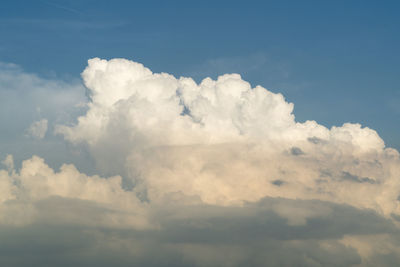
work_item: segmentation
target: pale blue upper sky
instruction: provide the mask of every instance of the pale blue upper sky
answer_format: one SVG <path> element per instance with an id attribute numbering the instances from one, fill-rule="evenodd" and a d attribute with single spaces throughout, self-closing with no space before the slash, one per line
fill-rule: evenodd
<path id="1" fill-rule="evenodd" d="M 80 1 L 48 0 L 38 1 L 2 0 L 0 4 L 0 62 L 17 64 L 27 72 L 35 73 L 42 77 L 63 80 L 77 79 L 91 57 L 107 58 L 122 57 L 141 62 L 155 71 L 193 77 L 198 81 L 207 76 L 215 77 L 220 74 L 235 72 L 239 73 L 254 86 L 259 84 L 275 92 L 282 92 L 287 99 L 295 104 L 295 114 L 298 121 L 313 119 L 326 126 L 341 125 L 345 122 L 357 122 L 377 130 L 388 146 L 400 148 L 400 88 L 399 84 L 400 40 L 400 3 L 396 1 L 198 1 L 102 1 L 86 0 Z"/>

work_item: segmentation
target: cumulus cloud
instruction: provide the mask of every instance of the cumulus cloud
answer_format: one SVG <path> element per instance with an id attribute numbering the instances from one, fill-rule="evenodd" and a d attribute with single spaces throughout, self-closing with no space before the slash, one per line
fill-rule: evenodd
<path id="1" fill-rule="evenodd" d="M 13 241 L 7 247 L 9 253 L 0 257 L 0 262 L 9 266 L 27 266 L 33 263 L 43 265 L 43 258 L 50 246 L 55 251 L 46 264 L 64 266 L 79 263 L 84 266 L 127 266 L 131 265 L 152 266 L 343 266 L 390 266 L 399 261 L 400 237 L 399 225 L 400 157 L 396 150 L 386 147 L 376 131 L 357 124 L 346 123 L 339 127 L 326 128 L 314 121 L 296 122 L 292 103 L 288 103 L 282 95 L 274 93 L 260 86 L 253 87 L 236 73 L 223 75 L 214 80 L 207 78 L 198 84 L 192 78 L 178 78 L 166 73 L 155 73 L 141 64 L 123 59 L 104 60 L 93 58 L 81 75 L 91 100 L 87 104 L 87 111 L 72 124 L 59 123 L 54 131 L 76 147 L 86 148 L 96 163 L 96 171 L 103 175 L 86 175 L 70 164 L 64 164 L 58 171 L 49 166 L 42 157 L 32 156 L 18 168 L 10 155 L 3 161 L 4 169 L 0 171 L 0 237 Z M 13 256 L 28 238 L 39 238 L 41 244 L 36 255 L 30 255 L 28 247 L 24 253 L 31 256 L 29 263 Z"/>
<path id="2" fill-rule="evenodd" d="M 8 156 L 4 162 L 7 169 L 0 171 L 1 196 L 0 203 L 0 236 L 4 241 L 0 247 L 0 264 L 9 266 L 52 265 L 68 266 L 75 264 L 86 266 L 129 266 L 133 264 L 149 266 L 266 266 L 336 266 L 340 265 L 387 266 L 400 260 L 398 256 L 400 231 L 393 221 L 380 216 L 377 212 L 318 200 L 293 200 L 282 198 L 267 197 L 255 202 L 249 202 L 239 206 L 210 205 L 198 202 L 191 203 L 171 200 L 164 203 L 156 203 L 139 200 L 135 192 L 123 189 L 120 176 L 106 178 L 82 174 L 71 165 L 63 165 L 59 171 L 54 171 L 40 158 L 34 157 L 23 162 L 21 169 L 17 170 L 13 167 L 12 157 Z"/>
<path id="3" fill-rule="evenodd" d="M 91 60 L 82 74 L 84 82 L 92 97 L 87 113 L 79 118 L 75 126 L 58 126 L 55 130 L 72 143 L 88 145 L 99 166 L 113 173 L 116 167 L 126 179 L 131 179 L 150 201 L 161 202 L 179 195 L 182 200 L 191 202 L 195 199 L 202 203 L 221 205 L 240 205 L 247 201 L 258 201 L 265 197 L 283 197 L 293 199 L 318 199 L 351 205 L 355 207 L 373 209 L 387 217 L 400 212 L 397 199 L 400 191 L 397 176 L 400 170 L 398 151 L 386 147 L 376 131 L 357 124 L 346 123 L 342 126 L 329 129 L 313 121 L 296 122 L 293 112 L 293 104 L 286 102 L 282 95 L 273 93 L 260 86 L 253 88 L 237 74 L 226 74 L 215 80 L 207 78 L 197 85 L 191 78 L 177 78 L 165 73 L 153 73 L 141 64 L 122 59 L 104 60 L 96 58 Z"/>
<path id="4" fill-rule="evenodd" d="M 139 207 L 139 201 L 134 194 L 124 191 L 121 186 L 121 178 L 117 176 L 105 179 L 98 176 L 88 176 L 79 172 L 73 165 L 63 165 L 57 173 L 45 163 L 43 159 L 36 156 L 24 161 L 19 171 L 14 169 L 12 156 L 8 156 L 4 162 L 8 170 L 0 170 L 0 179 L 2 186 L 1 202 L 2 212 L 0 216 L 0 222 L 13 225 L 24 224 L 42 220 L 43 215 L 50 220 L 56 220 L 63 222 L 71 220 L 71 223 L 110 224 L 120 226 L 129 225 L 133 227 L 143 227 L 147 224 L 143 221 L 147 218 L 141 214 L 144 204 Z M 118 210 L 122 213 L 126 208 L 133 212 L 119 218 Z M 89 210 L 95 213 L 85 213 Z M 47 202 L 48 198 L 53 200 Z"/>

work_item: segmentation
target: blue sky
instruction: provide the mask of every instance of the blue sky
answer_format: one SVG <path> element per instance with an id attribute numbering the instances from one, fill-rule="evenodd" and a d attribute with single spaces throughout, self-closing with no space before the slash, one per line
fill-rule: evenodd
<path id="1" fill-rule="evenodd" d="M 166 71 L 177 76 L 191 76 L 199 81 L 206 76 L 215 77 L 220 74 L 234 72 L 239 73 L 254 86 L 259 84 L 275 92 L 282 92 L 289 101 L 295 103 L 295 114 L 299 121 L 313 119 L 326 126 L 339 125 L 345 122 L 357 122 L 377 130 L 388 145 L 400 149 L 400 105 L 399 70 L 400 20 L 399 16 L 400 4 L 396 1 L 336 1 L 332 2 L 312 1 L 252 1 L 246 4 L 242 1 L 90 1 L 19 1 L 3 0 L 0 6 L 0 61 L 18 64 L 25 70 L 42 76 L 63 79 L 77 78 L 91 57 L 111 58 L 122 57 L 141 62 L 155 71 Z"/>

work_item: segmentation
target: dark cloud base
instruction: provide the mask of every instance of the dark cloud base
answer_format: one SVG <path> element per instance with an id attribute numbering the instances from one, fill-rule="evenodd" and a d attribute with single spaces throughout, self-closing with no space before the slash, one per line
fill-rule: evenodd
<path id="1" fill-rule="evenodd" d="M 85 206 L 91 209 L 92 219 L 96 219 L 95 213 L 101 214 L 105 210 L 93 208 L 91 202 L 83 202 L 78 206 L 75 200 L 56 197 L 34 203 L 36 210 L 43 215 L 43 220 L 27 226 L 0 226 L 0 266 L 32 266 L 192 266 L 348 266 L 360 264 L 368 266 L 395 266 L 400 257 L 392 252 L 384 254 L 377 252 L 370 257 L 370 262 L 363 263 L 357 250 L 339 241 L 345 236 L 368 236 L 385 234 L 390 236 L 392 242 L 398 243 L 400 232 L 391 220 L 384 219 L 371 210 L 361 210 L 349 206 L 314 200 L 293 200 L 278 198 L 266 198 L 256 203 L 249 203 L 243 207 L 195 206 L 184 206 L 153 207 L 154 220 L 160 222 L 156 230 L 137 230 L 126 228 L 98 227 L 94 220 L 92 227 L 77 223 L 59 222 L 51 210 L 70 204 L 70 208 L 64 210 L 64 218 L 85 216 Z M 312 210 L 327 211 L 317 213 L 306 218 L 305 223 L 291 224 L 286 218 L 275 211 L 277 206 L 281 209 L 290 208 L 307 213 Z"/>

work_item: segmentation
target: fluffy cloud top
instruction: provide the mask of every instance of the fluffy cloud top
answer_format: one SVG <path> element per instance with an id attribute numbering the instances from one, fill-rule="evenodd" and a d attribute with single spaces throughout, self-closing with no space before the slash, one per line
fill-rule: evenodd
<path id="1" fill-rule="evenodd" d="M 253 88 L 237 74 L 221 75 L 216 81 L 206 78 L 198 85 L 190 78 L 177 78 L 165 73 L 153 73 L 141 64 L 123 59 L 103 60 L 94 57 L 81 75 L 91 95 L 88 112 L 72 127 L 58 126 L 57 132 L 73 143 L 86 143 L 100 166 L 111 171 L 116 166 L 123 170 L 122 175 L 137 185 L 135 190 L 141 190 L 150 201 L 161 202 L 178 196 L 183 201 L 199 201 L 203 203 L 221 205 L 240 205 L 248 201 L 258 201 L 265 197 L 282 197 L 294 199 L 317 199 L 351 205 L 355 207 L 373 209 L 387 217 L 400 213 L 398 198 L 400 193 L 399 176 L 399 154 L 395 149 L 385 148 L 383 141 L 374 130 L 349 123 L 329 129 L 313 121 L 296 122 L 293 113 L 293 104 L 286 102 L 282 95 L 271 92 L 260 86 Z"/>

